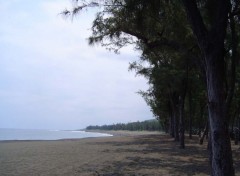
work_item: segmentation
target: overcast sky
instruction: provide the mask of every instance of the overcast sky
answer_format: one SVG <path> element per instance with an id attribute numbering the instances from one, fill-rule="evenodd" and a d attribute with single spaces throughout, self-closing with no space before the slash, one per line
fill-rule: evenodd
<path id="1" fill-rule="evenodd" d="M 91 33 L 90 29 L 91 23 L 94 17 L 94 13 L 90 11 L 82 12 L 79 17 L 72 22 L 64 19 L 57 14 L 72 4 L 67 0 L 0 0 L 0 19 L 1 23 L 0 28 L 0 128 L 56 129 L 80 129 L 90 125 L 95 125 L 110 124 L 120 122 L 140 121 L 152 118 L 152 115 L 143 99 L 136 92 L 140 90 L 146 90 L 148 86 L 145 79 L 140 77 L 135 77 L 135 73 L 128 71 L 129 62 L 133 61 L 138 59 L 138 53 L 129 47 L 122 50 L 120 56 L 112 53 L 99 46 L 92 47 L 88 46 L 87 38 Z"/>

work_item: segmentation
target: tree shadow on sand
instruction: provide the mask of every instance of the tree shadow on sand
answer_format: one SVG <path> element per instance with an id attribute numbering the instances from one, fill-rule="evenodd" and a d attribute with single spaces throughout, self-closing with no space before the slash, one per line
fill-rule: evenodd
<path id="1" fill-rule="evenodd" d="M 186 149 L 179 149 L 178 143 L 174 142 L 172 139 L 167 136 L 161 135 L 148 135 L 146 136 L 136 137 L 132 140 L 124 142 L 110 141 L 112 142 L 98 142 L 98 145 L 107 145 L 116 146 L 116 149 L 112 151 L 101 151 L 104 152 L 112 152 L 126 157 L 120 161 L 109 161 L 109 164 L 103 168 L 99 168 L 99 175 L 107 176 L 134 175 L 158 175 L 159 171 L 165 170 L 164 174 L 171 175 L 185 175 L 189 176 L 196 175 L 210 175 L 210 170 L 208 160 L 208 156 L 206 146 L 200 146 L 196 143 L 197 141 L 197 137 L 193 140 L 187 140 L 188 144 L 187 143 Z"/>

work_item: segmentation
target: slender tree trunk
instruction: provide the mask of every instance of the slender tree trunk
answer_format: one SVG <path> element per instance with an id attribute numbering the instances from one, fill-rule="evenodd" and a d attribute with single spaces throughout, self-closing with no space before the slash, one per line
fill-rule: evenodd
<path id="1" fill-rule="evenodd" d="M 240 139 L 240 117 L 238 117 L 238 142 Z"/>
<path id="2" fill-rule="evenodd" d="M 207 150 L 208 148 L 209 158 L 209 163 L 212 168 L 212 146 L 211 137 L 211 133 L 208 140 Z M 213 176 L 213 174 L 211 170 L 211 175 Z"/>
<path id="3" fill-rule="evenodd" d="M 172 112 L 174 125 L 174 135 L 175 141 L 179 141 L 179 108 L 178 110 L 179 102 L 178 97 L 176 93 L 173 93 L 172 96 L 171 104 L 172 108 Z"/>
<path id="4" fill-rule="evenodd" d="M 168 107 L 169 119 L 168 118 L 169 122 L 169 125 L 168 132 L 171 137 L 174 137 L 173 124 L 174 123 L 173 120 L 173 116 L 171 104 L 169 101 Z"/>
<path id="5" fill-rule="evenodd" d="M 201 137 L 202 123 L 202 122 L 204 118 L 204 106 L 201 106 L 200 104 L 200 119 L 198 125 L 198 135 L 200 139 Z"/>
<path id="6" fill-rule="evenodd" d="M 231 58 L 231 62 L 230 69 L 231 67 L 230 79 L 228 87 L 229 87 L 227 94 L 226 103 L 226 111 L 228 117 L 230 114 L 230 110 L 232 102 L 233 95 L 234 95 L 236 79 L 236 66 L 237 54 L 238 36 L 236 34 L 235 20 L 233 16 L 231 14 L 229 19 L 230 23 L 231 37 L 231 50 L 232 54 Z"/>
<path id="7" fill-rule="evenodd" d="M 168 107 L 169 105 L 169 134 L 173 139 L 174 137 L 174 120 L 173 113 L 173 109 L 171 105 L 171 103 L 169 103 Z"/>
<path id="8" fill-rule="evenodd" d="M 235 145 L 238 145 L 239 137 L 239 132 L 237 128 L 235 128 L 234 133 L 234 139 Z"/>
<path id="9" fill-rule="evenodd" d="M 208 136 L 209 132 L 209 119 L 207 119 L 206 134 L 206 139 L 208 139 L 209 135 Z"/>
<path id="10" fill-rule="evenodd" d="M 240 117 L 238 117 L 238 142 L 240 139 Z"/>
<path id="11" fill-rule="evenodd" d="M 235 115 L 233 115 L 231 121 L 230 120 L 231 126 L 230 139 L 234 139 L 234 134 L 235 136 L 234 132 L 235 134 L 234 125 L 236 124 L 235 121 Z"/>
<path id="12" fill-rule="evenodd" d="M 178 97 L 176 92 L 172 93 L 171 92 L 170 100 L 172 112 L 173 122 L 174 135 L 175 141 L 179 141 L 179 123 L 178 110 L 178 106 L 179 102 Z"/>
<path id="13" fill-rule="evenodd" d="M 201 125 L 199 123 L 198 130 L 198 135 L 200 139 L 201 137 Z"/>
<path id="14" fill-rule="evenodd" d="M 164 127 L 165 125 L 164 129 L 166 134 L 168 133 L 169 129 L 169 122 L 168 124 L 167 120 L 164 120 Z M 158 120 L 159 124 L 159 129 L 158 129 L 160 132 L 160 127 L 161 125 L 160 120 Z"/>
<path id="15" fill-rule="evenodd" d="M 192 139 L 192 94 L 190 89 L 189 92 L 189 138 Z"/>
<path id="16" fill-rule="evenodd" d="M 213 47 L 208 49 L 212 49 L 212 53 L 206 56 L 207 68 L 207 72 L 206 74 L 208 79 L 207 84 L 208 88 L 209 114 L 211 134 L 212 156 L 212 172 L 214 176 L 233 176 L 234 174 L 232 155 L 231 148 L 230 138 L 228 128 L 228 121 L 226 117 L 226 108 L 224 86 L 224 64 L 223 47 L 222 50 L 215 51 Z"/>
<path id="17" fill-rule="evenodd" d="M 240 119 L 238 116 L 237 123 L 236 127 L 237 126 L 235 129 L 235 135 L 234 133 L 235 141 L 235 145 L 239 145 L 238 144 L 240 136 Z"/>
<path id="18" fill-rule="evenodd" d="M 174 131 L 175 135 L 174 133 L 175 141 L 179 141 L 179 117 L 177 112 L 177 108 L 175 108 L 174 113 Z"/>
<path id="19" fill-rule="evenodd" d="M 228 19 L 228 15 L 230 11 L 230 0 L 224 0 L 212 1 L 216 7 L 213 9 L 206 9 L 211 11 L 213 21 L 208 28 L 206 26 L 197 5 L 197 2 L 192 0 L 183 0 L 184 5 L 193 31 L 196 37 L 204 59 L 205 59 L 206 75 L 207 82 L 208 100 L 209 121 L 210 125 L 212 155 L 211 159 L 212 173 L 213 176 L 235 176 L 234 172 L 230 139 L 228 130 L 227 109 L 227 105 L 225 101 L 226 95 L 224 84 L 224 69 L 225 71 L 224 62 L 224 42 L 226 35 L 226 31 Z"/>
<path id="20" fill-rule="evenodd" d="M 201 145 L 202 145 L 204 140 L 205 136 L 207 136 L 208 130 L 208 122 L 207 120 L 203 134 L 200 138 L 199 143 Z"/>
<path id="21" fill-rule="evenodd" d="M 172 112 L 169 120 L 170 120 L 170 130 L 169 130 L 171 137 L 175 138 L 173 137 L 175 137 L 174 126 L 174 117 Z"/>
<path id="22" fill-rule="evenodd" d="M 184 106 L 185 94 L 182 96 L 180 96 L 179 105 L 179 110 L 180 126 L 180 148 L 183 149 L 185 148 L 185 125 L 184 110 Z"/>

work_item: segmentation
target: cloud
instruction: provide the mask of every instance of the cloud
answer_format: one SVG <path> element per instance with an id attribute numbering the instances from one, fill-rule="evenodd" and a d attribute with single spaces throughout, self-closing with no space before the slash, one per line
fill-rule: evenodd
<path id="1" fill-rule="evenodd" d="M 83 128 L 87 125 L 115 123 L 149 119 L 151 114 L 143 99 L 135 93 L 140 89 L 147 89 L 146 80 L 135 76 L 133 72 L 128 72 L 128 63 L 137 59 L 139 54 L 134 51 L 132 47 L 128 47 L 122 51 L 120 55 L 111 53 L 100 47 L 89 47 L 87 43 L 86 38 L 91 34 L 89 29 L 95 13 L 89 11 L 82 13 L 80 17 L 72 22 L 65 20 L 57 14 L 70 4 L 68 1 L 52 0 L 40 0 L 32 1 L 28 0 L 20 1 L 4 1 L 0 2 L 2 23 L 0 27 L 0 37 L 1 35 L 0 48 L 1 57 L 0 66 L 0 105 L 3 109 L 1 113 L 0 127 L 25 128 L 71 129 L 79 128 Z M 8 19 L 2 16 L 8 12 Z"/>

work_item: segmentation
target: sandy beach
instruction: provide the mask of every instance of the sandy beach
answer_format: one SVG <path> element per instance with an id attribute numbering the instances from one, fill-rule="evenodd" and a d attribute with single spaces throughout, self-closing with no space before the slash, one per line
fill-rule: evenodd
<path id="1" fill-rule="evenodd" d="M 168 135 L 160 134 L 155 132 L 151 133 L 143 132 L 110 132 L 116 136 L 97 138 L 90 138 L 75 140 L 43 141 L 10 141 L 0 142 L 0 176 L 52 176 L 57 175 L 72 176 L 120 176 L 124 175 L 139 176 L 154 176 L 165 175 L 180 176 L 184 175 L 188 176 L 197 175 L 202 176 L 209 175 L 208 156 L 206 148 L 206 143 L 202 146 L 196 144 L 197 136 L 192 140 L 186 140 L 186 149 L 183 150 L 178 148 L 178 144 L 173 141 Z M 240 176 L 240 151 L 239 146 L 233 146 L 233 153 L 236 171 L 236 175 Z"/>

